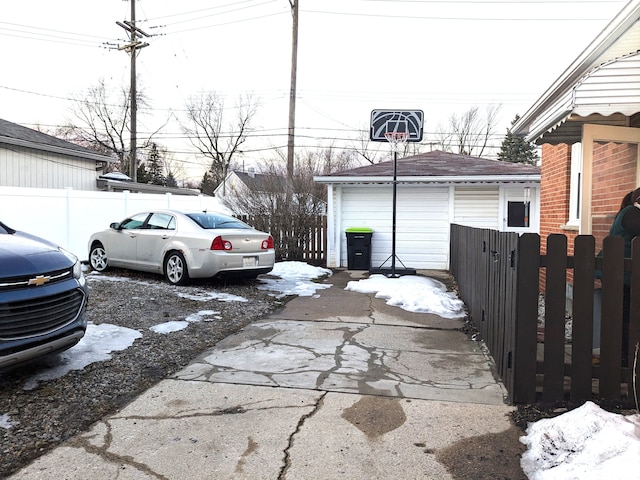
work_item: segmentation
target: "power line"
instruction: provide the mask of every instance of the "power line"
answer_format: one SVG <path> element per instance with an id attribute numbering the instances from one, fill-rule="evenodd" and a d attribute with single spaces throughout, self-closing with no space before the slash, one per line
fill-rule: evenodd
<path id="1" fill-rule="evenodd" d="M 350 16 L 363 17 L 394 19 L 425 20 L 452 21 L 496 21 L 500 22 L 505 21 L 545 22 L 571 22 L 594 21 L 603 21 L 609 19 L 603 18 L 577 18 L 555 17 L 538 18 L 524 17 L 471 17 L 449 16 L 431 16 L 409 15 L 403 15 L 384 13 L 377 14 L 357 12 L 359 13 L 312 10 L 302 9 L 302 13 L 308 13 L 328 15 Z"/>

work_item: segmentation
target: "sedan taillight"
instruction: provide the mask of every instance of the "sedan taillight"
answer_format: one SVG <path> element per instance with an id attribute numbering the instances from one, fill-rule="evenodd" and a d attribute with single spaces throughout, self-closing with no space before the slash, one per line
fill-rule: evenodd
<path id="1" fill-rule="evenodd" d="M 232 250 L 232 245 L 230 241 L 226 240 L 225 240 L 220 236 L 216 236 L 218 237 L 215 237 L 211 245 L 210 249 L 213 250 L 219 250 L 228 251 Z"/>
<path id="2" fill-rule="evenodd" d="M 274 241 L 272 236 L 269 236 L 268 239 L 262 241 L 262 249 L 264 250 L 273 249 L 274 247 Z"/>

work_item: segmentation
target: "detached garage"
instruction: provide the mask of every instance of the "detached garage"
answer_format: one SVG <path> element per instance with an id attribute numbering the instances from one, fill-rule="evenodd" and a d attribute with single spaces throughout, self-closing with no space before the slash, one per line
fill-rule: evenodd
<path id="1" fill-rule="evenodd" d="M 396 169 L 396 264 L 416 269 L 449 269 L 449 225 L 453 223 L 502 231 L 539 232 L 539 195 L 540 173 L 539 167 L 436 151 L 429 153 L 398 159 Z M 370 251 L 372 267 L 379 267 L 391 261 L 393 230 L 393 179 L 394 161 L 389 161 L 314 178 L 316 182 L 326 184 L 328 191 L 327 267 L 347 267 L 347 237 L 345 231 L 351 228 L 369 228 L 373 230 Z"/>

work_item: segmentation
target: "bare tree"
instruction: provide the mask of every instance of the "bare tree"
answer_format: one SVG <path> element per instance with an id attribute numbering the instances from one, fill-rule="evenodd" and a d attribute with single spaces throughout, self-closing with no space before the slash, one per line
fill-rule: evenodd
<path id="1" fill-rule="evenodd" d="M 359 129 L 359 136 L 352 144 L 352 150 L 362 159 L 371 164 L 374 164 L 384 160 L 390 160 L 393 156 L 392 151 L 387 142 L 375 142 L 370 139 L 370 134 L 368 129 Z M 398 158 L 420 154 L 422 144 L 417 142 L 406 142 L 400 146 L 398 153 Z"/>
<path id="2" fill-rule="evenodd" d="M 374 164 L 380 161 L 382 144 L 381 142 L 371 142 L 369 129 L 363 126 L 358 132 L 358 137 L 353 141 L 352 146 L 353 150 L 358 156 L 360 158 L 371 164 Z"/>
<path id="3" fill-rule="evenodd" d="M 346 151 L 339 151 L 335 149 L 321 149 L 317 151 L 308 151 L 296 157 L 293 171 L 292 192 L 287 191 L 287 163 L 281 158 L 271 161 L 264 162 L 253 176 L 255 180 L 253 189 L 244 188 L 228 193 L 221 201 L 237 215 L 246 218 L 256 228 L 270 232 L 274 238 L 277 256 L 281 259 L 304 260 L 304 248 L 308 246 L 311 237 L 317 230 L 321 217 L 326 214 L 327 191 L 325 186 L 314 182 L 313 177 L 343 170 L 352 166 L 354 162 L 353 153 Z"/>
<path id="4" fill-rule="evenodd" d="M 119 159 L 121 171 L 131 174 L 130 169 L 128 141 L 130 128 L 129 122 L 130 116 L 130 96 L 128 88 L 120 87 L 115 94 L 110 93 L 109 87 L 104 80 L 100 79 L 97 85 L 90 87 L 84 96 L 75 98 L 70 109 L 75 118 L 67 121 L 67 125 L 58 133 L 68 140 L 80 145 L 105 153 L 113 153 Z M 143 92 L 139 90 L 137 100 L 139 106 L 148 106 L 147 100 Z"/>
<path id="5" fill-rule="evenodd" d="M 211 164 L 203 180 L 203 192 L 211 194 L 217 185 L 223 181 L 232 162 L 237 155 L 241 154 L 240 147 L 246 140 L 249 133 L 253 130 L 251 123 L 256 114 L 260 101 L 249 94 L 239 98 L 235 106 L 236 113 L 232 120 L 227 120 L 225 111 L 224 98 L 214 92 L 207 92 L 196 96 L 191 96 L 186 103 L 186 122 L 181 123 L 182 130 L 187 136 L 192 144 L 202 155 L 211 160 Z"/>
<path id="6" fill-rule="evenodd" d="M 462 154 L 478 156 L 479 157 L 483 155 L 485 150 L 489 145 L 490 139 L 494 132 L 498 118 L 498 114 L 501 107 L 498 105 L 491 105 L 487 107 L 484 118 L 480 115 L 478 106 L 472 107 L 460 116 L 452 114 L 449 119 L 449 124 L 446 129 L 439 124 L 436 131 L 436 137 L 438 146 L 444 151 L 451 151 Z"/>

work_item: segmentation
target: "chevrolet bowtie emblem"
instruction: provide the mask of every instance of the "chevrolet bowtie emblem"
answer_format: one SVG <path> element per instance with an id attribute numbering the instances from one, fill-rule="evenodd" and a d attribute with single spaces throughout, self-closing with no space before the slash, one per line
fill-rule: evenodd
<path id="1" fill-rule="evenodd" d="M 28 284 L 29 286 L 33 285 L 38 286 L 44 285 L 46 283 L 50 281 L 50 276 L 39 275 L 34 278 L 29 279 Z"/>

